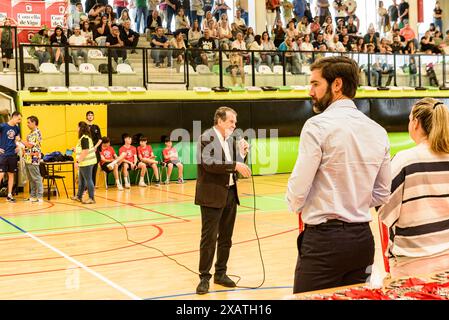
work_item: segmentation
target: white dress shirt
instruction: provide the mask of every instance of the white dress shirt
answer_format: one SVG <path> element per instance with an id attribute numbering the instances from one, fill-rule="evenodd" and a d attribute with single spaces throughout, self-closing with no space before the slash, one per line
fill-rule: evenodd
<path id="1" fill-rule="evenodd" d="M 325 222 L 330 219 L 337 219 L 351 223 L 368 222 L 372 219 L 368 208 L 382 205 L 389 199 L 391 182 L 390 173 L 390 148 L 387 133 L 382 127 L 359 111 L 352 100 L 338 100 L 332 104 L 322 113 L 309 119 L 305 124 L 301 132 L 298 158 L 288 182 L 288 187 L 286 197 L 289 208 L 292 212 L 298 213 L 302 211 L 302 219 L 305 224 L 316 225 Z"/>
<path id="2" fill-rule="evenodd" d="M 214 127 L 213 128 L 215 132 L 218 137 L 224 152 L 226 162 L 231 163 L 232 163 L 232 159 L 230 151 L 228 142 L 226 141 L 230 138 L 229 137 L 225 140 L 222 134 Z M 232 174 L 229 174 L 229 186 L 230 186 L 234 185 L 234 181 L 233 176 Z"/>

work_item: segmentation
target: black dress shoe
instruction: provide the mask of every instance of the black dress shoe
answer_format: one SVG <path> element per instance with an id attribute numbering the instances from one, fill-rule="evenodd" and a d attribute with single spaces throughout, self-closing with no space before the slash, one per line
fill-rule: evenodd
<path id="1" fill-rule="evenodd" d="M 209 281 L 205 279 L 201 279 L 201 280 L 196 289 L 196 293 L 200 295 L 208 293 L 209 289 Z"/>
<path id="2" fill-rule="evenodd" d="M 225 287 L 236 287 L 236 283 L 232 280 L 225 274 L 224 275 L 214 276 L 214 283 L 217 284 L 221 285 Z"/>

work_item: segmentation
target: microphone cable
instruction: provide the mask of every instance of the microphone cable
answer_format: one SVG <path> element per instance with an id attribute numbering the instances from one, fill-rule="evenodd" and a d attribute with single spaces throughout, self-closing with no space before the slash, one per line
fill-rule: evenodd
<path id="1" fill-rule="evenodd" d="M 199 272 L 196 271 L 181 263 L 175 259 L 168 255 L 162 250 L 156 247 L 148 245 L 142 242 L 135 241 L 130 238 L 129 234 L 128 229 L 125 224 L 113 217 L 96 209 L 83 206 L 76 204 L 70 204 L 58 202 L 49 202 L 51 203 L 71 206 L 84 209 L 89 211 L 94 212 L 107 218 L 113 221 L 119 225 L 125 232 L 127 241 L 136 245 L 142 246 L 148 249 L 154 250 L 160 253 L 164 257 L 172 261 L 181 267 L 194 274 L 200 276 Z M 252 156 L 250 161 L 248 160 L 251 173 L 251 182 L 253 194 L 253 225 L 258 245 L 258 250 L 262 268 L 263 272 L 263 278 L 260 284 L 254 287 L 250 286 L 240 286 L 237 284 L 241 281 L 241 277 L 237 275 L 228 274 L 229 277 L 233 277 L 238 279 L 236 282 L 236 288 L 247 289 L 257 289 L 262 287 L 265 282 L 266 278 L 266 271 L 262 251 L 260 240 L 258 233 L 256 221 L 256 203 L 255 183 L 254 179 L 252 161 Z M 248 155 L 248 159 L 250 158 Z"/>

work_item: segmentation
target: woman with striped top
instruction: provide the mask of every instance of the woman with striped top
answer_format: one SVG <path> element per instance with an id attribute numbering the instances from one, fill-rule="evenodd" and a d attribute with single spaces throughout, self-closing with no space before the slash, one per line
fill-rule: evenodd
<path id="1" fill-rule="evenodd" d="M 432 98 L 424 98 L 416 103 L 411 110 L 408 127 L 411 138 L 416 142 L 417 146 L 399 153 L 392 159 L 392 182 L 391 197 L 388 203 L 379 208 L 379 217 L 381 221 L 381 236 L 387 272 L 389 271 L 393 277 L 398 277 L 416 275 L 422 275 L 449 269 L 449 108 L 441 102 Z M 385 258 L 390 257 L 389 263 Z"/>

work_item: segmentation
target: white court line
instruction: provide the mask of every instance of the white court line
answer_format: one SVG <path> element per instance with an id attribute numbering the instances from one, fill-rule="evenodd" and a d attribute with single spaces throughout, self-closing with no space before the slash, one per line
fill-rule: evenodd
<path id="1" fill-rule="evenodd" d="M 75 264 L 89 273 L 107 284 L 117 290 L 134 300 L 142 300 L 142 299 L 129 291 L 116 284 L 102 275 L 96 272 L 63 252 L 47 243 L 30 233 L 26 232 L 24 233 L 34 240 L 65 258 Z"/>

